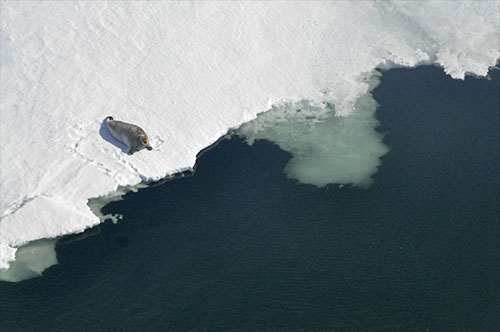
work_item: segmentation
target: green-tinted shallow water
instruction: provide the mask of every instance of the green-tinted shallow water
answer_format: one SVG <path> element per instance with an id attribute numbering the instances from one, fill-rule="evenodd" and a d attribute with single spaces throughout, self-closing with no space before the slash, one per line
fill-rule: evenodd
<path id="1" fill-rule="evenodd" d="M 120 202 L 111 203 L 103 209 L 105 213 L 122 213 L 125 219 L 116 225 L 109 223 L 100 226 L 101 234 L 57 247 L 59 264 L 46 271 L 43 277 L 16 283 L 0 283 L 0 331 L 383 331 L 496 331 L 500 323 L 499 264 L 500 150 L 500 72 L 492 71 L 491 80 L 467 78 L 464 82 L 447 78 L 438 67 L 415 68 L 386 71 L 374 95 L 380 106 L 377 115 L 390 152 L 384 156 L 373 185 L 368 190 L 351 187 L 328 186 L 320 189 L 287 179 L 282 170 L 290 156 L 268 142 L 260 141 L 250 148 L 238 138 L 224 141 L 200 157 L 195 175 L 129 194 Z"/>

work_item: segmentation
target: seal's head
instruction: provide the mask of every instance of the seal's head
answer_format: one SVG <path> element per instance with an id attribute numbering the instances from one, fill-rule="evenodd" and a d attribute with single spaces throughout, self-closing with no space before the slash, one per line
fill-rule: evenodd
<path id="1" fill-rule="evenodd" d="M 148 150 L 152 150 L 152 148 L 149 144 L 149 139 L 147 135 L 145 134 L 141 134 L 140 136 L 139 134 L 137 145 L 138 146 L 137 150 L 140 150 L 145 148 Z"/>

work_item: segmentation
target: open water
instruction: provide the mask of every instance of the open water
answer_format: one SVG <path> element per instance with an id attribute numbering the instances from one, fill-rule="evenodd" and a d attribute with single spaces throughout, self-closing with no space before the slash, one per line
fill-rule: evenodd
<path id="1" fill-rule="evenodd" d="M 380 104 L 377 114 L 386 145 L 392 149 L 383 157 L 373 185 L 367 189 L 334 185 L 319 188 L 287 178 L 282 170 L 291 156 L 267 141 L 259 141 L 250 147 L 237 137 L 223 141 L 199 157 L 195 174 L 159 184 L 125 196 L 124 200 L 108 204 L 103 212 L 124 214 L 119 224 L 105 223 L 92 231 L 97 234 L 82 240 L 58 244 L 57 251 L 59 263 L 46 271 L 42 277 L 15 283 L 0 282 L 0 331 L 498 331 L 500 324 L 499 252 L 500 226 L 500 70 L 491 71 L 489 80 L 468 77 L 463 81 L 452 80 L 437 67 L 420 67 L 415 69 L 395 69 L 385 72 L 373 95 Z"/>

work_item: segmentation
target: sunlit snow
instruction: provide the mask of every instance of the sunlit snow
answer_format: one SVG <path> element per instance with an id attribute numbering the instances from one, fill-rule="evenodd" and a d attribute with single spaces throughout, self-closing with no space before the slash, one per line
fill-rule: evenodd
<path id="1" fill-rule="evenodd" d="M 499 1 L 443 2 L 143 2 L 5 2 L 0 2 L 0 82 L 1 104 L 0 121 L 1 153 L 0 192 L 0 269 L 7 269 L 16 256 L 16 249 L 32 241 L 82 231 L 102 221 L 88 206 L 88 199 L 112 194 L 120 186 L 135 185 L 145 180 L 154 180 L 193 167 L 197 153 L 231 129 L 255 119 L 259 113 L 274 109 L 258 119 L 269 131 L 246 131 L 247 139 L 266 138 L 295 154 L 285 172 L 302 182 L 322 185 L 329 183 L 368 185 L 382 155 L 387 151 L 376 131 L 375 104 L 370 95 L 372 76 L 376 67 L 413 66 L 424 63 L 436 63 L 453 77 L 461 79 L 466 74 L 484 75 L 500 56 L 500 5 Z M 130 156 L 102 137 L 102 121 L 108 115 L 141 126 L 149 135 L 153 151 L 142 151 Z M 30 276 L 57 262 L 55 256 L 39 264 L 26 257 L 27 250 L 19 250 L 17 258 Z M 302 119 L 298 107 L 315 113 L 316 125 Z M 289 137 L 314 127 L 319 131 L 295 142 Z M 53 251 L 52 242 L 36 242 L 43 252 Z M 286 112 L 286 121 L 275 121 L 278 112 Z M 19 280 L 18 269 L 15 276 L 0 275 L 2 279 Z M 326 139 L 320 130 L 335 131 Z"/>

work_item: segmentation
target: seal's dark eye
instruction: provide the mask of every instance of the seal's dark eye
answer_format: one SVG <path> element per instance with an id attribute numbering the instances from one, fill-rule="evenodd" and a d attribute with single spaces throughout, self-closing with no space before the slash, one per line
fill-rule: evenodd
<path id="1" fill-rule="evenodd" d="M 143 137 L 143 142 L 144 144 L 148 144 L 148 138 L 147 137 Z"/>

